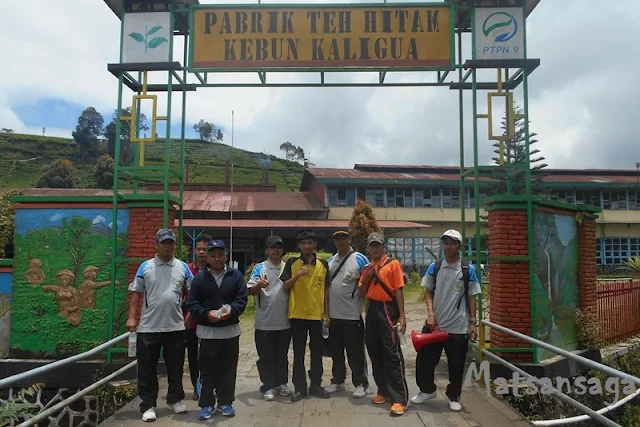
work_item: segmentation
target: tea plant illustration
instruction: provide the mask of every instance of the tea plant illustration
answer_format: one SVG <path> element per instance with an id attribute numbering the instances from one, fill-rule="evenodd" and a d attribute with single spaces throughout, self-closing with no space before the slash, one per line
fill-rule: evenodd
<path id="1" fill-rule="evenodd" d="M 160 26 L 155 26 L 150 29 L 145 25 L 145 35 L 135 32 L 130 33 L 129 36 L 139 43 L 144 43 L 145 47 L 145 55 L 149 49 L 154 49 L 156 48 L 164 43 L 168 43 L 168 40 L 164 37 L 156 37 L 148 40 L 149 36 L 153 35 L 159 31 L 164 27 Z"/>

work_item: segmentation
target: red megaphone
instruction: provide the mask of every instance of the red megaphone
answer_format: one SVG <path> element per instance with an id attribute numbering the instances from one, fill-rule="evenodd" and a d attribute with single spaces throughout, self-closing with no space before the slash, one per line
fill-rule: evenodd
<path id="1" fill-rule="evenodd" d="M 411 337 L 414 348 L 416 352 L 419 352 L 424 346 L 445 341 L 449 338 L 449 333 L 445 331 L 442 331 L 437 328 L 434 331 L 429 333 L 417 333 L 414 329 L 411 333 Z"/>

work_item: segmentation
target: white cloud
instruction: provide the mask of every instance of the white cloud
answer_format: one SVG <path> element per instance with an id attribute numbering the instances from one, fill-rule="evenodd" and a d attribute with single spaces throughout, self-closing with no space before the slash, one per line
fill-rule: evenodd
<path id="1" fill-rule="evenodd" d="M 92 224 L 97 224 L 104 223 L 106 220 L 106 218 L 101 215 L 97 215 L 92 221 Z"/>
<path id="2" fill-rule="evenodd" d="M 192 123 L 204 118 L 226 129 L 225 141 L 230 142 L 231 110 L 235 110 L 235 145 L 249 150 L 279 154 L 278 145 L 287 140 L 304 147 L 318 167 L 349 167 L 357 163 L 458 164 L 458 93 L 447 89 L 415 88 L 209 88 L 188 94 L 187 120 Z M 539 135 L 538 147 L 551 167 L 634 167 L 630 162 L 610 151 L 613 144 L 631 154 L 633 164 L 640 159 L 633 125 L 637 121 L 636 104 L 640 91 L 635 74 L 639 63 L 640 3 L 631 0 L 621 1 L 603 11 L 602 3 L 594 0 L 564 0 L 560 2 L 541 2 L 528 20 L 529 55 L 541 58 L 541 65 L 530 78 L 530 128 Z M 9 127 L 18 132 L 41 133 L 41 127 L 27 127 L 12 111 L 12 106 L 54 97 L 109 113 L 116 107 L 117 81 L 107 70 L 107 64 L 118 60 L 120 22 L 103 1 L 65 0 L 64 8 L 49 0 L 31 0 L 28 11 L 21 2 L 5 2 L 0 20 L 0 49 L 6 60 L 0 70 L 0 127 Z M 467 164 L 471 161 L 471 96 L 465 93 L 465 156 Z M 486 137 L 486 123 L 479 124 L 480 159 L 484 163 L 490 162 L 492 148 Z M 268 74 L 268 81 L 300 81 L 320 78 L 318 74 Z M 343 81 L 370 81 L 378 76 L 368 73 L 345 74 L 326 77 Z M 255 73 L 240 76 L 224 74 L 215 77 L 221 81 L 258 81 Z M 425 78 L 414 73 L 389 74 L 387 80 L 400 81 Z M 173 122 L 178 121 L 181 104 L 180 94 L 173 97 Z M 70 137 L 71 129 L 47 128 L 47 134 Z M 176 36 L 175 55 L 182 62 L 182 41 Z M 485 94 L 480 94 L 479 112 L 485 109 Z M 124 105 L 129 105 L 132 93 L 125 90 Z M 160 93 L 160 103 L 164 102 L 166 94 Z M 462 53 L 469 56 L 468 45 Z"/>

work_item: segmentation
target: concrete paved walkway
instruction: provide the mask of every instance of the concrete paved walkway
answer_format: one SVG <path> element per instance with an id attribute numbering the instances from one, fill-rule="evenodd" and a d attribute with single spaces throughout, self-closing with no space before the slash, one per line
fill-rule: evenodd
<path id="1" fill-rule="evenodd" d="M 311 397 L 292 404 L 288 397 L 277 397 L 276 401 L 266 402 L 258 390 L 261 384 L 257 371 L 252 322 L 241 322 L 243 331 L 237 377 L 235 408 L 237 415 L 231 419 L 218 414 L 208 421 L 199 421 L 197 402 L 190 399 L 193 390 L 186 372 L 183 383 L 187 397 L 184 401 L 190 411 L 183 415 L 176 415 L 169 411 L 164 400 L 166 395 L 166 381 L 161 379 L 156 422 L 151 425 L 155 427 L 192 426 L 204 425 L 226 427 L 322 427 L 375 427 L 398 426 L 408 427 L 437 426 L 492 427 L 531 426 L 517 412 L 503 402 L 488 395 L 483 388 L 464 388 L 461 400 L 464 409 L 459 412 L 450 412 L 444 392 L 448 383 L 446 359 L 444 355 L 436 370 L 437 376 L 438 398 L 420 405 L 410 405 L 403 416 L 391 416 L 389 412 L 390 404 L 375 405 L 370 401 L 376 391 L 375 383 L 369 371 L 370 387 L 366 399 L 354 399 L 351 395 L 354 389 L 350 382 L 351 375 L 349 369 L 347 373 L 347 390 L 335 393 L 329 400 Z M 145 425 L 138 410 L 139 401 L 138 397 L 101 424 L 105 427 L 128 427 Z M 418 392 L 415 379 L 415 353 L 408 334 L 408 346 L 403 349 L 406 362 L 406 375 L 411 397 Z M 407 331 L 420 330 L 424 321 L 421 305 L 407 304 Z M 323 357 L 323 386 L 328 385 L 331 377 L 331 358 Z M 290 379 L 294 352 L 290 347 L 289 357 Z M 309 350 L 307 349 L 307 370 L 309 366 Z"/>

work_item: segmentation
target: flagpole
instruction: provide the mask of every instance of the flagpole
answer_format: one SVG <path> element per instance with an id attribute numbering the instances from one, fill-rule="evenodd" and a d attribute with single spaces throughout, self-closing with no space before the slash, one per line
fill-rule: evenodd
<path id="1" fill-rule="evenodd" d="M 230 179 L 231 199 L 230 208 L 230 249 L 229 264 L 233 269 L 233 210 L 234 188 L 234 175 L 233 168 L 234 170 L 233 159 L 234 137 L 234 110 L 232 110 L 232 118 L 231 141 L 230 163 L 231 168 Z"/>

